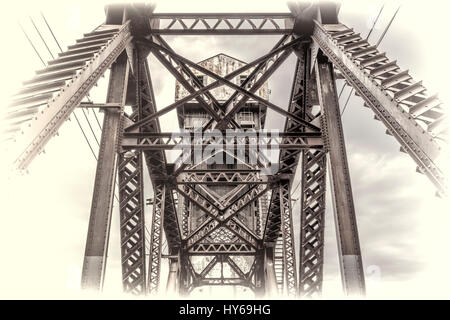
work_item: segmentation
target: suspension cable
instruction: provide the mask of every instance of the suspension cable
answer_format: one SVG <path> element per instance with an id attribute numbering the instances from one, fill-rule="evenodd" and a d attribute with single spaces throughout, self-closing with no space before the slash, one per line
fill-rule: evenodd
<path id="1" fill-rule="evenodd" d="M 53 60 L 54 58 L 54 57 L 45 40 L 42 36 L 39 30 L 35 24 L 33 20 L 30 15 L 30 17 L 29 18 L 38 34 L 44 44 L 47 49 L 47 50 L 50 54 L 52 58 Z"/>
<path id="2" fill-rule="evenodd" d="M 53 37 L 53 38 L 58 46 L 61 53 L 63 52 L 63 51 L 58 41 L 55 36 L 46 19 L 43 13 L 41 11 L 41 15 L 50 32 Z"/>
<path id="3" fill-rule="evenodd" d="M 26 32 L 20 23 L 19 21 L 18 23 L 19 25 L 24 34 L 27 39 L 29 43 L 32 47 L 42 63 L 43 63 L 44 66 L 46 66 L 46 64 L 42 58 L 34 45 L 31 40 L 28 36 Z"/>

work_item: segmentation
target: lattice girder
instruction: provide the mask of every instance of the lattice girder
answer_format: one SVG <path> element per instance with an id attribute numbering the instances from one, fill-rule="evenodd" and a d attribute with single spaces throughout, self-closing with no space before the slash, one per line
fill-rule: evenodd
<path id="1" fill-rule="evenodd" d="M 393 135 L 400 144 L 403 150 L 408 153 L 417 164 L 419 172 L 423 172 L 437 188 L 439 193 L 446 194 L 448 186 L 441 168 L 437 165 L 436 161 L 441 149 L 439 139 L 447 140 L 444 130 L 448 130 L 448 123 L 445 112 L 436 96 L 429 96 L 421 82 L 415 82 L 407 71 L 401 71 L 395 61 L 390 61 L 385 54 L 380 53 L 376 47 L 371 45 L 343 24 L 335 24 L 323 25 L 316 23 L 312 37 L 323 52 L 341 72 L 346 80 L 365 101 L 365 105 L 371 108 L 387 128 L 389 134 Z"/>
<path id="2" fill-rule="evenodd" d="M 125 154 L 123 153 L 119 155 L 118 181 L 119 183 L 119 199 L 121 244 L 122 266 L 122 279 L 124 291 L 136 294 L 146 294 L 146 285 L 145 230 L 143 193 L 142 160 L 142 154 Z"/>

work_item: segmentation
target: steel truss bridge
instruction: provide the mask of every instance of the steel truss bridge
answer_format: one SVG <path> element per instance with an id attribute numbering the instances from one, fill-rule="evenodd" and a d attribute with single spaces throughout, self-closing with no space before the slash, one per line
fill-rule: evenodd
<path id="1" fill-rule="evenodd" d="M 161 259 L 169 259 L 168 290 L 186 295 L 199 286 L 238 285 L 250 288 L 258 296 L 272 296 L 278 292 L 291 296 L 313 297 L 321 294 L 323 274 L 324 224 L 326 176 L 330 178 L 337 229 L 337 238 L 343 287 L 347 294 L 365 294 L 365 282 L 343 132 L 335 83 L 336 75 L 345 79 L 392 135 L 417 165 L 417 170 L 427 176 L 441 195 L 447 195 L 445 177 L 435 161 L 448 134 L 444 109 L 436 95 L 429 95 L 424 86 L 355 31 L 338 21 L 338 7 L 332 3 L 308 4 L 289 4 L 289 13 L 158 14 L 150 4 L 107 5 L 105 22 L 71 46 L 24 84 L 7 110 L 5 136 L 15 140 L 16 152 L 15 166 L 22 171 L 38 155 L 76 108 L 101 108 L 104 116 L 82 275 L 82 287 L 101 290 L 103 286 L 115 184 L 119 185 L 120 229 L 123 290 L 136 294 L 156 294 L 161 286 Z M 277 139 L 280 149 L 278 171 L 266 177 L 260 174 L 268 163 L 259 163 L 244 169 L 216 170 L 188 165 L 179 160 L 169 164 L 164 151 L 183 144 L 168 132 L 161 132 L 159 117 L 194 99 L 211 118 L 201 129 L 240 129 L 234 117 L 249 99 L 286 117 L 284 129 Z M 279 35 L 280 39 L 270 51 L 226 76 L 220 76 L 175 52 L 164 39 L 163 35 L 234 35 L 243 37 L 247 35 Z M 147 58 L 151 52 L 190 94 L 186 97 L 157 110 Z M 255 94 L 292 53 L 296 56 L 295 76 L 287 108 L 278 106 Z M 144 165 L 148 171 L 154 192 L 150 239 L 150 259 L 146 264 L 146 238 L 144 216 Z M 89 103 L 82 100 L 108 68 L 110 73 L 106 103 Z M 291 187 L 297 168 L 301 171 L 301 204 L 299 228 L 294 228 L 291 201 Z M 204 214 L 201 224 L 192 231 L 188 207 L 180 203 L 194 203 Z M 236 91 L 228 101 L 219 104 L 210 91 L 220 86 L 226 86 Z M 209 188 L 216 185 L 234 186 L 226 197 L 218 197 Z M 226 265 L 235 277 L 208 276 L 211 270 Z M 247 225 L 241 214 L 251 207 L 256 220 L 254 226 Z M 202 270 L 194 267 L 192 257 L 211 257 Z M 205 85 L 195 76 L 193 69 L 212 78 L 214 83 Z M 250 73 L 240 86 L 230 80 L 251 69 Z M 211 140 L 206 134 L 201 147 L 226 142 Z M 162 254 L 163 238 L 167 241 L 169 254 Z M 295 251 L 294 236 L 299 236 L 299 252 Z M 131 112 L 125 112 L 124 106 L 131 106 Z M 249 264 L 243 268 L 243 256 Z"/>

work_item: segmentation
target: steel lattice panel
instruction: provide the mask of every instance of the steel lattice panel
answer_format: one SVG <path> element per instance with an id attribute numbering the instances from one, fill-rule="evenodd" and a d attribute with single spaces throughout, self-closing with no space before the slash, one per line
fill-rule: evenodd
<path id="1" fill-rule="evenodd" d="M 301 296 L 313 296 L 320 295 L 322 290 L 323 271 L 324 225 L 325 203 L 326 173 L 326 153 L 322 151 L 308 151 L 303 153 L 302 166 L 301 224 L 300 239 L 299 279 L 299 292 Z"/>
<path id="2" fill-rule="evenodd" d="M 162 240 L 163 232 L 162 228 L 163 224 L 166 200 L 166 187 L 163 185 L 154 185 L 154 197 L 151 232 L 150 247 L 150 260 L 149 264 L 148 289 L 150 294 L 157 294 L 159 289 L 161 261 Z"/>
<path id="3" fill-rule="evenodd" d="M 145 245 L 145 227 L 144 216 L 143 193 L 142 168 L 142 154 L 125 154 L 121 153 L 119 157 L 119 189 L 120 211 L 121 252 L 122 254 L 122 278 L 124 291 L 139 294 L 146 294 L 146 289 Z"/>
<path id="4" fill-rule="evenodd" d="M 279 194 L 280 192 L 280 204 L 281 224 L 281 228 L 283 239 L 283 249 L 284 267 L 286 282 L 286 288 L 285 293 L 289 296 L 296 296 L 297 292 L 297 277 L 296 262 L 293 230 L 292 213 L 289 181 L 280 182 Z"/>

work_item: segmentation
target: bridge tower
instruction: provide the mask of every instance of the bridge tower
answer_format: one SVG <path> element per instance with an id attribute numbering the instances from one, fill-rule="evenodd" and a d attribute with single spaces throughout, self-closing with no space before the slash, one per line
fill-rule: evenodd
<path id="1" fill-rule="evenodd" d="M 104 114 L 82 274 L 82 288 L 101 290 L 104 282 L 115 184 L 119 191 L 122 279 L 124 291 L 136 294 L 162 294 L 163 282 L 167 291 L 186 295 L 201 287 L 229 285 L 252 290 L 256 296 L 272 297 L 280 293 L 290 297 L 320 295 L 322 289 L 325 197 L 326 178 L 330 180 L 343 289 L 349 295 L 366 293 L 355 209 L 335 80 L 342 77 L 365 102 L 418 167 L 436 187 L 439 195 L 447 195 L 447 181 L 437 160 L 448 133 L 446 111 L 436 95 L 429 94 L 423 85 L 355 31 L 339 21 L 337 4 L 322 3 L 292 3 L 286 13 L 154 13 L 154 6 L 141 4 L 107 5 L 105 22 L 77 41 L 24 84 L 4 113 L 3 138 L 9 143 L 14 165 L 24 171 L 76 108 L 100 108 Z M 167 35 L 233 35 L 243 37 L 247 35 L 279 35 L 279 39 L 270 51 L 247 64 L 223 53 L 197 63 L 175 52 L 163 38 Z M 176 78 L 176 100 L 168 106 L 156 106 L 148 60 L 149 54 Z M 290 55 L 295 55 L 296 62 L 290 97 L 286 106 L 279 106 L 270 101 L 268 80 Z M 106 102 L 93 102 L 84 100 L 93 86 L 110 69 Z M 283 131 L 275 134 L 264 132 L 267 109 L 284 116 Z M 180 132 L 161 132 L 160 116 L 177 110 Z M 294 213 L 291 202 L 291 188 L 297 169 L 301 177 L 301 209 Z M 256 162 L 252 162 L 252 149 L 262 141 L 279 149 L 275 160 L 260 151 Z M 153 190 L 151 221 L 144 221 L 144 185 L 150 180 Z M 161 281 L 161 258 L 169 261 L 168 282 Z M 165 151 L 180 148 L 182 154 L 173 162 L 169 162 Z M 197 149 L 202 156 L 215 149 L 199 162 L 186 160 L 195 158 Z M 145 224 L 150 225 L 150 246 L 146 246 Z M 243 138 L 237 134 L 229 138 L 226 131 L 249 133 Z M 293 215 L 300 216 L 300 225 L 293 225 Z M 211 162 L 221 157 L 231 161 L 223 163 Z M 164 238 L 169 252 L 161 252 Z M 226 146 L 231 146 L 235 153 L 230 153 Z"/>
<path id="2" fill-rule="evenodd" d="M 180 197 L 179 207 L 182 211 L 181 220 L 181 229 L 184 236 L 188 237 L 187 244 L 179 254 L 193 267 L 182 275 L 191 275 L 181 279 L 183 290 L 190 291 L 199 286 L 229 285 L 250 288 L 259 293 L 264 292 L 264 279 L 262 268 L 258 269 L 257 265 L 263 262 L 262 242 L 258 241 L 251 245 L 234 230 L 226 226 L 217 227 L 214 231 L 190 244 L 189 235 L 196 234 L 210 215 L 202 206 L 196 204 L 195 197 L 205 199 L 217 210 L 222 211 L 247 194 L 252 185 L 243 183 L 237 183 L 233 177 L 257 171 L 257 163 L 250 165 L 248 150 L 241 149 L 243 153 L 240 158 L 237 150 L 218 150 L 206 153 L 207 150 L 200 150 L 198 160 L 190 158 L 191 169 L 180 175 L 177 181 L 182 182 L 190 179 L 189 175 L 195 175 L 196 179 L 207 182 L 203 184 L 186 184 L 180 188 L 185 196 Z M 238 212 L 233 222 L 233 228 L 245 228 L 256 238 L 261 236 L 263 219 L 267 214 L 267 195 L 263 196 Z M 240 126 L 243 134 L 247 131 L 256 132 L 264 128 L 267 107 L 250 98 L 233 118 L 233 122 Z M 179 122 L 179 127 L 192 132 L 202 133 L 202 129 L 212 118 L 197 101 L 191 100 L 179 106 L 177 111 Z M 247 64 L 224 54 L 219 54 L 202 61 L 197 64 L 222 77 L 243 67 Z M 234 95 L 234 90 L 225 86 L 221 86 L 210 91 L 212 96 L 220 105 L 225 103 Z M 254 69 L 254 67 L 229 80 L 235 84 L 241 86 Z M 176 102 L 188 96 L 189 92 L 177 80 L 175 98 Z M 193 69 L 194 76 L 205 87 L 215 80 L 200 72 Z M 258 95 L 268 101 L 269 95 L 267 81 L 258 91 Z"/>

